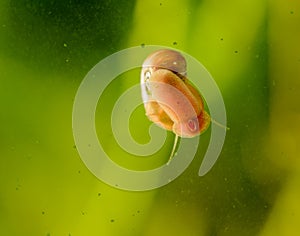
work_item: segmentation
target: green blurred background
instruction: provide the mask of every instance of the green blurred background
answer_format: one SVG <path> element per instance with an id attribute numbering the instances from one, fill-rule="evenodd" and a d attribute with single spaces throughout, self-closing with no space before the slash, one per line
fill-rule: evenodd
<path id="1" fill-rule="evenodd" d="M 69 0 L 0 0 L 0 218 L 0 234 L 9 236 L 26 235 L 109 235 L 146 235 L 298 235 L 300 231 L 300 153 L 299 149 L 300 133 L 300 110 L 299 106 L 300 76 L 300 2 L 292 0 L 242 0 L 219 1 L 215 0 L 160 0 L 129 1 Z M 75 94 L 86 73 L 103 58 L 122 49 L 143 44 L 148 45 L 158 44 L 185 51 L 200 61 L 210 71 L 222 92 L 227 111 L 229 131 L 221 155 L 212 170 L 202 178 L 197 175 L 209 138 L 209 131 L 202 135 L 196 158 L 184 173 L 174 181 L 162 188 L 145 192 L 132 192 L 115 189 L 98 180 L 85 166 L 77 153 L 72 134 L 72 108 Z M 100 100 L 96 116 L 98 133 L 105 134 L 103 143 L 114 160 L 125 166 L 136 168 L 152 168 L 165 161 L 171 142 L 158 155 L 153 157 L 154 161 L 146 164 L 117 148 L 110 131 L 105 122 L 109 122 L 110 110 L 119 95 L 129 87 L 139 82 L 139 71 L 131 71 L 121 79 L 114 81 Z M 140 107 L 133 115 L 130 125 L 133 135 L 141 144 L 150 140 L 144 132 L 150 124 Z"/>

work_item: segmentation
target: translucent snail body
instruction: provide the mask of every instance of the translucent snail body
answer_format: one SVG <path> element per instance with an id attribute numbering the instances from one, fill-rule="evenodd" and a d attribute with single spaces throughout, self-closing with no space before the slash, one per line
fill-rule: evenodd
<path id="1" fill-rule="evenodd" d="M 153 122 L 165 129 L 173 132 L 180 137 L 190 138 L 200 134 L 206 130 L 210 123 L 210 118 L 208 114 L 204 109 L 203 101 L 199 92 L 189 82 L 186 76 L 186 62 L 183 56 L 178 52 L 171 50 L 159 50 L 149 55 L 143 63 L 141 74 L 141 83 L 142 95 L 147 117 Z"/>

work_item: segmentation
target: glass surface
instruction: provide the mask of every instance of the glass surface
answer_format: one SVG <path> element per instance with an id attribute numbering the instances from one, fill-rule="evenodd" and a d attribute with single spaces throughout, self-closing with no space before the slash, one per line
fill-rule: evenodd
<path id="1" fill-rule="evenodd" d="M 299 157 L 300 127 L 299 93 L 300 87 L 300 2 L 288 0 L 263 1 L 259 0 L 234 1 L 198 0 L 181 1 L 161 0 L 126 1 L 32 0 L 1 0 L 0 6 L 0 234 L 9 236 L 22 235 L 106 235 L 110 236 L 199 235 L 297 235 L 300 231 L 300 161 Z M 148 191 L 125 191 L 106 184 L 92 174 L 81 159 L 74 141 L 72 129 L 72 110 L 76 93 L 84 77 L 99 61 L 116 52 L 134 46 L 147 47 L 147 45 L 159 45 L 180 50 L 192 56 L 202 63 L 212 75 L 222 94 L 226 108 L 228 130 L 222 152 L 213 168 L 204 176 L 197 175 L 210 139 L 210 129 L 202 135 L 196 156 L 189 167 L 176 179 L 163 187 Z M 138 157 L 120 149 L 112 133 L 110 119 L 112 109 L 119 96 L 130 87 L 140 83 L 140 69 L 136 68 L 123 73 L 110 83 L 99 100 L 95 115 L 97 136 L 110 158 L 125 168 L 136 170 L 147 170 L 161 166 L 167 161 L 173 144 L 174 134 L 168 131 L 166 143 L 159 152 L 147 158 Z M 136 141 L 143 144 L 150 141 L 148 130 L 151 123 L 147 118 L 142 104 L 133 113 L 129 121 L 129 130 Z"/>

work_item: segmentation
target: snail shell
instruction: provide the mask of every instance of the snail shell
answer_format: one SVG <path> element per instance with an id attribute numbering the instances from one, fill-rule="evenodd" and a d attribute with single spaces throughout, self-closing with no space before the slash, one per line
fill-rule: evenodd
<path id="1" fill-rule="evenodd" d="M 148 68 L 149 69 L 156 70 L 161 68 L 166 69 L 167 69 L 183 76 L 187 75 L 186 74 L 186 61 L 184 57 L 179 53 L 175 51 L 171 50 L 165 49 L 164 50 L 160 50 L 153 53 L 149 55 L 146 59 L 143 64 L 143 70 Z"/>

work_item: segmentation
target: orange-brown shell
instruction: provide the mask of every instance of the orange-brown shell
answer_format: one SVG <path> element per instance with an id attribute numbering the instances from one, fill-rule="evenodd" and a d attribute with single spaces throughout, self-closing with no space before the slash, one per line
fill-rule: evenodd
<path id="1" fill-rule="evenodd" d="M 162 49 L 164 50 L 159 50 L 149 55 L 146 59 L 143 64 L 143 68 L 157 68 L 155 69 L 162 68 L 167 69 L 182 75 L 185 76 L 186 74 L 186 62 L 183 56 L 179 53 L 175 51 L 166 49 Z"/>

